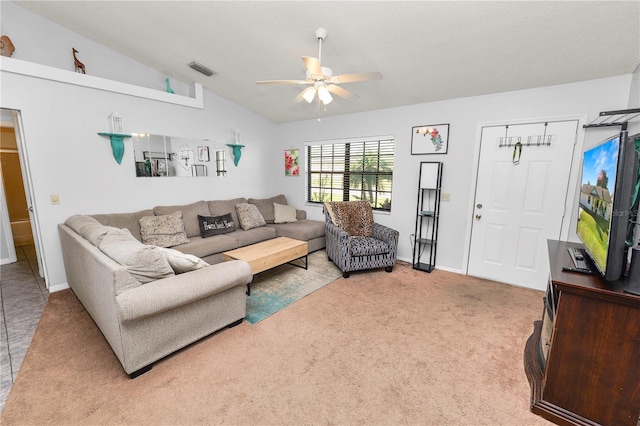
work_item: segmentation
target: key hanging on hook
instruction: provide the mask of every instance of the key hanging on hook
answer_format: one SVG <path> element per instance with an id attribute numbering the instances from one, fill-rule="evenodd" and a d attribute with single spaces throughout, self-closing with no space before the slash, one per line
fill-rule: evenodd
<path id="1" fill-rule="evenodd" d="M 514 165 L 518 165 L 520 162 L 520 160 L 522 152 L 522 144 L 520 140 L 521 139 L 519 139 L 514 146 L 513 156 L 512 157 L 512 161 Z M 516 152 L 517 154 L 517 160 L 516 157 Z"/>

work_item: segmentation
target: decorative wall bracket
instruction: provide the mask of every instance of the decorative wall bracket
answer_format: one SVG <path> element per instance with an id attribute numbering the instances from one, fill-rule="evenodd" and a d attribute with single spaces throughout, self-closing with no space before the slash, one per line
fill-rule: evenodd
<path id="1" fill-rule="evenodd" d="M 241 156 L 241 148 L 245 147 L 245 145 L 237 144 L 227 144 L 227 146 L 232 147 L 232 152 L 234 156 L 234 165 L 237 167 L 239 163 Z"/>
<path id="2" fill-rule="evenodd" d="M 111 145 L 114 157 L 118 164 L 121 164 L 125 148 L 124 145 L 124 139 L 132 136 L 128 134 L 114 133 L 102 132 L 98 132 L 98 135 L 108 137 L 110 138 Z"/>

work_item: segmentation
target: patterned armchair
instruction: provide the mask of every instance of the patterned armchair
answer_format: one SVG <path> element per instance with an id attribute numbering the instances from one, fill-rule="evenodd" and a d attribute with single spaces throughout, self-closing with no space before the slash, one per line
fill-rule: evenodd
<path id="1" fill-rule="evenodd" d="M 367 201 L 347 201 L 345 202 L 324 202 L 326 249 L 327 255 L 341 270 L 344 278 L 348 278 L 351 271 L 381 268 L 385 268 L 385 271 L 390 272 L 395 264 L 399 236 L 399 232 L 380 224 L 373 222 L 372 208 Z"/>

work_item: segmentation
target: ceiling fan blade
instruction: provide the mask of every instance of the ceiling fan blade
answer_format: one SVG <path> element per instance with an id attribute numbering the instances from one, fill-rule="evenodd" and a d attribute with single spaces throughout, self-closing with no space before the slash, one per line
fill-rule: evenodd
<path id="1" fill-rule="evenodd" d="M 378 72 L 362 72 L 360 73 L 356 73 L 340 75 L 332 77 L 328 82 L 335 83 L 345 83 L 376 80 L 381 80 L 383 77 L 382 73 Z"/>
<path id="2" fill-rule="evenodd" d="M 317 58 L 305 56 L 302 57 L 302 58 L 307 69 L 311 75 L 313 75 L 322 76 L 323 74 L 320 62 Z"/>
<path id="3" fill-rule="evenodd" d="M 350 102 L 357 100 L 360 97 L 354 93 L 347 90 L 339 86 L 332 84 L 328 85 L 327 84 L 327 89 L 332 93 Z"/>
<path id="4" fill-rule="evenodd" d="M 299 93 L 294 100 L 295 103 L 305 100 L 310 103 L 305 97 L 305 96 L 309 96 L 312 101 L 315 96 L 315 87 L 308 87 Z M 314 92 L 312 97 L 310 92 Z"/>
<path id="5" fill-rule="evenodd" d="M 256 84 L 301 84 L 299 85 L 306 84 L 310 84 L 310 83 L 304 80 L 268 80 L 266 81 L 256 81 Z"/>

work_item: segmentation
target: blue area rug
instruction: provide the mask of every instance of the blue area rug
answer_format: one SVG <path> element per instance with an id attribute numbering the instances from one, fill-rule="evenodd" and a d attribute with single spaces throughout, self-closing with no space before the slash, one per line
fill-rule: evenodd
<path id="1" fill-rule="evenodd" d="M 308 257 L 308 270 L 286 264 L 265 272 L 256 275 L 251 285 L 251 295 L 247 297 L 247 309 L 245 320 L 250 323 L 255 324 L 342 276 L 340 270 L 328 259 L 324 250 L 311 253 Z"/>

